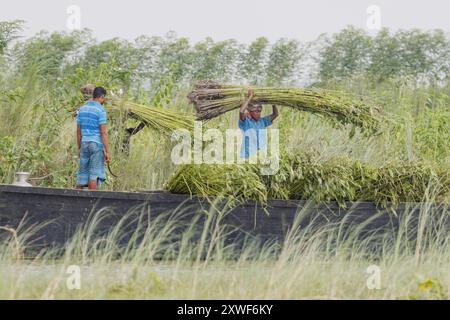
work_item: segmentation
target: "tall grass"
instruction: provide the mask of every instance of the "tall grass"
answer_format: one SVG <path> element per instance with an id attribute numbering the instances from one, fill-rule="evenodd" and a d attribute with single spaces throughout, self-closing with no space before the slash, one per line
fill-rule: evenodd
<path id="1" fill-rule="evenodd" d="M 448 299 L 450 295 L 450 235 L 443 221 L 449 217 L 448 207 L 432 207 L 434 191 L 426 189 L 423 203 L 417 204 L 420 215 L 404 215 L 400 229 L 362 236 L 363 224 L 347 230 L 344 223 L 323 225 L 313 224 L 292 230 L 281 243 L 261 242 L 250 237 L 243 243 L 230 243 L 225 240 L 228 231 L 220 222 L 226 212 L 202 212 L 190 221 L 181 220 L 182 208 L 154 220 L 150 212 L 138 210 L 117 216 L 105 209 L 95 214 L 64 247 L 42 250 L 33 241 L 33 234 L 44 225 L 26 226 L 25 221 L 18 229 L 0 226 L 0 298 L 11 299 L 116 298 L 255 298 L 404 299 Z M 413 87 L 397 81 L 374 83 L 362 80 L 322 85 L 323 89 L 347 91 L 383 107 L 400 124 L 376 136 L 368 137 L 347 127 L 337 129 L 316 116 L 284 108 L 273 126 L 281 131 L 280 141 L 289 152 L 314 150 L 322 161 L 341 155 L 378 167 L 390 162 L 403 160 L 422 161 L 430 165 L 450 166 L 449 85 L 438 87 Z M 80 101 L 78 86 L 93 81 L 113 86 L 115 77 L 97 79 L 104 74 L 91 69 L 94 79 L 72 74 L 51 82 L 41 74 L 38 62 L 17 74 L 12 70 L 0 79 L 0 183 L 12 183 L 15 171 L 31 171 L 33 185 L 57 187 L 74 187 L 78 165 L 75 132 L 75 120 L 70 114 Z M 118 178 L 109 176 L 104 190 L 145 190 L 162 188 L 176 168 L 170 160 L 171 141 L 157 133 L 146 129 L 131 138 L 131 148 L 128 153 L 122 151 L 123 128 L 138 125 L 134 119 L 109 119 L 109 133 L 114 161 L 111 166 Z M 204 126 L 222 129 L 238 128 L 238 112 L 233 111 L 207 122 Z M 174 112 L 193 112 L 186 98 L 187 88 L 172 94 L 169 108 Z M 68 278 L 67 267 L 77 264 L 81 269 L 81 290 L 69 290 L 66 284 Z M 370 265 L 379 266 L 381 273 L 381 290 L 369 290 L 365 284 L 369 276 L 366 272 Z M 128 92 L 134 101 L 146 103 L 153 92 L 138 93 Z M 109 219 L 117 219 L 112 229 L 103 230 L 102 224 Z M 440 223 L 431 222 L 430 216 L 442 217 Z M 138 227 L 130 231 L 127 225 L 137 222 Z M 417 218 L 419 223 L 417 228 L 411 228 Z M 300 220 L 307 211 L 298 213 Z"/>
<path id="2" fill-rule="evenodd" d="M 344 154 L 373 166 L 380 166 L 394 160 L 422 160 L 434 164 L 450 165 L 450 131 L 446 129 L 450 112 L 444 98 L 439 100 L 434 89 L 422 89 L 418 92 L 407 88 L 388 87 L 381 85 L 374 89 L 368 84 L 361 84 L 356 89 L 349 85 L 346 89 L 356 94 L 361 94 L 378 105 L 382 105 L 388 112 L 396 117 L 396 122 L 400 124 L 394 128 L 388 128 L 379 135 L 370 137 L 364 136 L 358 129 L 353 133 L 351 127 L 335 128 L 318 117 L 287 108 L 283 108 L 279 117 L 273 126 L 281 131 L 280 143 L 291 152 L 307 150 L 316 150 L 324 160 Z M 73 93 L 59 96 L 54 90 L 43 85 L 38 79 L 26 74 L 22 83 L 31 83 L 29 87 L 20 86 L 16 83 L 10 83 L 1 90 L 1 100 L 0 116 L 3 120 L 0 129 L 0 183 L 9 183 L 13 181 L 15 171 L 31 171 L 34 185 L 61 187 L 69 187 L 74 185 L 78 163 L 75 134 L 75 121 L 70 112 L 78 100 Z M 172 145 L 169 139 L 154 131 L 144 130 L 131 138 L 131 150 L 127 154 L 122 151 L 122 143 L 124 136 L 123 128 L 137 126 L 137 121 L 129 119 L 122 123 L 120 119 L 110 118 L 109 129 L 114 161 L 111 168 L 120 178 L 110 177 L 105 186 L 106 190 L 136 190 L 161 188 L 176 168 L 170 161 L 170 150 Z M 209 121 L 204 126 L 224 130 L 228 128 L 237 128 L 239 114 L 235 111 Z M 173 98 L 170 109 L 184 113 L 193 111 L 186 98 L 187 89 L 177 92 Z M 431 110 L 428 104 L 430 98 L 437 101 Z M 420 105 L 418 115 L 413 108 L 416 104 Z M 444 87 L 439 93 L 445 96 L 446 91 Z"/>
<path id="3" fill-rule="evenodd" d="M 424 202 L 406 212 L 398 228 L 388 228 L 383 231 L 362 234 L 366 222 L 350 226 L 345 216 L 340 222 L 323 225 L 312 219 L 309 224 L 300 223 L 308 216 L 307 207 L 299 211 L 295 223 L 282 242 L 262 241 L 249 236 L 239 243 L 226 242 L 227 230 L 220 221 L 228 212 L 215 208 L 183 220 L 183 207 L 153 219 L 151 213 L 138 208 L 120 217 L 113 228 L 104 231 L 101 226 L 103 220 L 114 218 L 113 213 L 103 210 L 95 213 L 64 247 L 42 251 L 29 260 L 23 255 L 34 230 L 24 230 L 6 239 L 0 248 L 0 262 L 2 273 L 0 280 L 0 299 L 84 299 L 88 298 L 113 299 L 169 298 L 184 299 L 448 299 L 450 295 L 450 235 L 448 231 L 449 207 L 433 207 Z M 67 286 L 68 266 L 77 265 L 81 271 L 81 288 L 72 290 Z M 366 285 L 371 275 L 370 266 L 380 269 L 380 289 L 371 289 Z M 131 230 L 125 226 L 136 222 L 138 227 Z M 436 220 L 432 216 L 442 217 Z"/>

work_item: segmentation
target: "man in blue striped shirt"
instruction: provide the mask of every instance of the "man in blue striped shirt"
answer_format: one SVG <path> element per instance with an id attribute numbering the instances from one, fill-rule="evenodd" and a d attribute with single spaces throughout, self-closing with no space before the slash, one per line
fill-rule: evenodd
<path id="1" fill-rule="evenodd" d="M 93 100 L 88 101 L 85 105 L 80 108 L 77 117 L 77 141 L 80 159 L 80 168 L 77 177 L 77 188 L 80 189 L 87 186 L 90 190 L 96 190 L 106 178 L 104 162 L 111 163 L 111 158 L 108 140 L 106 132 L 106 112 L 102 105 L 105 101 L 106 91 L 103 87 L 95 87 L 93 94 Z"/>
<path id="2" fill-rule="evenodd" d="M 256 154 L 257 150 L 267 149 L 267 129 L 279 115 L 279 111 L 275 105 L 272 106 L 272 114 L 261 118 L 262 106 L 263 105 L 250 103 L 254 96 L 254 89 L 249 89 L 247 98 L 241 106 L 240 108 L 239 127 L 243 132 L 243 139 L 240 156 L 243 158 L 247 159 Z"/>

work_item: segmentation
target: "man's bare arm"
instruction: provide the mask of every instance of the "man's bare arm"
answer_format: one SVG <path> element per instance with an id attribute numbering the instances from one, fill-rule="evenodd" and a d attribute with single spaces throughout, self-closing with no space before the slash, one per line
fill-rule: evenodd
<path id="1" fill-rule="evenodd" d="M 77 144 L 79 153 L 80 153 L 81 143 L 82 136 L 81 133 L 81 126 L 79 125 L 77 125 Z"/>
<path id="2" fill-rule="evenodd" d="M 250 88 L 248 92 L 248 96 L 247 98 L 241 106 L 240 109 L 240 118 L 243 122 L 247 116 L 248 113 L 247 110 L 246 111 L 248 105 L 252 99 L 254 95 L 254 91 L 251 89 Z"/>
<path id="3" fill-rule="evenodd" d="M 126 130 L 128 134 L 133 135 L 137 134 L 140 131 L 145 127 L 145 125 L 142 121 L 136 128 L 127 128 Z"/>
<path id="4" fill-rule="evenodd" d="M 105 155 L 105 161 L 108 163 L 110 163 L 112 159 L 111 156 L 109 146 L 108 139 L 106 131 L 106 126 L 107 125 L 104 124 L 100 125 L 100 130 L 102 142 L 104 147 Z"/>
<path id="5" fill-rule="evenodd" d="M 272 105 L 273 112 L 272 113 L 271 118 L 271 122 L 272 122 L 279 116 L 279 112 L 277 107 L 276 105 Z"/>

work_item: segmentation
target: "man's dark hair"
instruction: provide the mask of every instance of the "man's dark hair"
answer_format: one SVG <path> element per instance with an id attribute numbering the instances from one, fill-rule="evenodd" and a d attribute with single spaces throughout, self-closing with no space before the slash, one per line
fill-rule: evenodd
<path id="1" fill-rule="evenodd" d="M 100 98 L 102 96 L 106 96 L 107 92 L 106 91 L 103 87 L 96 87 L 93 92 L 93 98 L 96 99 Z"/>

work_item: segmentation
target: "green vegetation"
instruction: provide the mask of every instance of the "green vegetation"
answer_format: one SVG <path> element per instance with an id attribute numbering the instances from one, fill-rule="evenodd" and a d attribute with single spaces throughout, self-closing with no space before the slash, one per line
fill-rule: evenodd
<path id="1" fill-rule="evenodd" d="M 353 164 L 378 170 L 391 165 L 398 170 L 405 164 L 430 169 L 422 177 L 433 177 L 448 169 L 450 162 L 450 84 L 444 76 L 447 60 L 423 57 L 444 57 L 450 46 L 449 40 L 439 32 L 402 32 L 391 34 L 385 30 L 373 38 L 354 28 L 348 28 L 335 35 L 321 37 L 316 42 L 305 44 L 284 38 L 272 44 L 262 37 L 247 45 L 239 44 L 232 40 L 215 43 L 211 38 L 193 45 L 186 39 L 169 34 L 164 38 L 142 36 L 133 42 L 115 39 L 98 43 L 87 30 L 68 33 L 40 33 L 29 39 L 18 39 L 23 22 L 2 22 L 3 52 L 0 56 L 0 107 L 0 183 L 11 183 L 15 171 L 24 170 L 32 172 L 32 184 L 59 187 L 74 187 L 78 161 L 76 153 L 74 111 L 84 100 L 78 89 L 87 82 L 107 87 L 114 104 L 109 115 L 109 132 L 114 160 L 112 168 L 119 178 L 108 177 L 105 188 L 109 190 L 136 190 L 160 188 L 179 170 L 170 162 L 170 151 L 173 145 L 168 136 L 173 128 L 180 127 L 190 129 L 193 110 L 186 96 L 192 89 L 191 85 L 201 79 L 211 78 L 221 83 L 252 84 L 261 87 L 296 87 L 300 83 L 313 83 L 315 92 L 323 92 L 334 97 L 339 91 L 339 99 L 363 99 L 362 104 L 357 100 L 352 114 L 340 109 L 332 115 L 339 121 L 322 121 L 328 118 L 291 108 L 283 108 L 275 126 L 280 129 L 282 148 L 288 154 L 305 155 L 310 152 L 321 167 L 333 161 L 349 163 L 350 167 L 332 176 L 352 177 Z M 258 196 L 284 198 L 288 195 L 297 198 L 317 194 L 297 188 L 286 192 L 286 186 L 266 192 L 267 187 L 278 183 L 266 181 L 253 192 Z M 373 127 L 377 121 L 371 122 L 369 109 L 360 109 L 365 105 L 383 107 L 383 129 L 375 135 L 368 135 L 344 123 Z M 237 128 L 237 112 L 233 111 L 208 121 L 205 126 L 222 129 Z M 137 126 L 140 121 L 145 121 L 152 130 L 145 129 L 131 138 L 131 149 L 124 152 L 122 143 L 126 138 L 126 128 Z M 351 183 L 341 195 L 328 191 L 318 198 L 354 199 L 363 193 Z M 380 45 L 391 42 L 403 59 L 392 60 L 391 54 L 382 59 Z M 401 200 L 406 193 L 392 190 L 391 196 L 377 194 L 366 198 Z M 406 192 L 416 201 L 427 182 L 421 178 L 420 189 Z M 235 107 L 239 97 L 233 93 L 231 107 Z M 320 180 L 310 181 L 320 190 Z M 411 65 L 420 65 L 420 69 L 412 69 Z M 368 47 L 369 51 L 352 49 Z M 359 64 L 353 67 L 346 60 Z M 283 165 L 292 161 L 284 158 Z M 295 91 L 310 92 L 308 88 Z M 375 77 L 376 70 L 384 71 Z M 340 65 L 347 66 L 344 73 Z"/>
<path id="2" fill-rule="evenodd" d="M 444 215 L 446 210 L 425 205 L 408 209 L 418 209 L 420 225 L 415 229 L 406 218 L 398 231 L 389 229 L 376 236 L 359 237 L 359 227 L 343 233 L 345 222 L 325 225 L 312 222 L 302 228 L 292 228 L 281 245 L 269 242 L 262 246 L 256 239 L 248 238 L 243 245 L 237 243 L 231 244 L 225 241 L 226 233 L 219 221 L 224 216 L 218 211 L 209 211 L 204 223 L 198 223 L 198 217 L 181 225 L 176 212 L 160 216 L 148 226 L 140 225 L 131 235 L 126 233 L 123 227 L 132 220 L 145 222 L 151 217 L 139 210 L 125 214 L 111 230 L 101 236 L 94 234 L 100 222 L 110 214 L 106 211 L 96 213 L 65 247 L 63 253 L 58 249 L 42 251 L 31 260 L 23 259 L 24 251 L 32 245 L 31 236 L 38 226 L 31 229 L 11 230 L 0 230 L 4 240 L 0 244 L 0 265 L 3 273 L 0 279 L 0 299 L 7 299 L 443 299 L 449 299 L 450 277 L 448 266 L 450 262 L 449 234 L 441 223 L 430 223 L 430 217 Z M 79 289 L 70 290 L 76 283 L 70 268 L 79 267 Z M 374 277 L 373 267 L 379 268 L 379 288 Z M 296 225 L 307 216 L 300 211 Z M 185 232 L 173 232 L 181 226 L 188 226 Z M 123 242 L 125 236 L 130 240 Z"/>
<path id="3" fill-rule="evenodd" d="M 56 299 L 61 298 L 221 298 L 250 299 L 324 298 L 449 299 L 449 230 L 429 223 L 429 216 L 449 217 L 448 207 L 430 208 L 429 202 L 448 201 L 450 157 L 450 83 L 449 78 L 450 40 L 445 32 L 412 30 L 393 33 L 383 30 L 373 37 L 351 26 L 334 35 L 325 35 L 309 44 L 283 38 L 273 43 L 262 37 L 247 45 L 231 40 L 216 42 L 209 38 L 194 44 L 171 33 L 164 38 L 143 36 L 131 41 L 116 39 L 99 42 L 86 30 L 69 33 L 40 33 L 29 39 L 19 39 L 23 22 L 0 22 L 0 183 L 11 183 L 16 171 L 30 171 L 33 185 L 73 188 L 78 167 L 73 111 L 84 102 L 78 88 L 88 83 L 105 86 L 115 102 L 108 116 L 108 128 L 113 159 L 112 168 L 118 178 L 108 177 L 105 189 L 135 191 L 161 188 L 165 185 L 177 192 L 233 196 L 238 199 L 301 198 L 339 201 L 365 199 L 380 202 L 418 201 L 420 226 L 413 231 L 405 225 L 398 231 L 388 231 L 380 238 L 359 238 L 357 232 L 342 233 L 339 225 L 311 226 L 292 231 L 281 245 L 269 244 L 259 248 L 251 238 L 241 251 L 225 242 L 223 233 L 211 219 L 219 219 L 219 212 L 208 212 L 208 224 L 198 226 L 203 243 L 193 241 L 193 230 L 182 234 L 172 232 L 180 221 L 159 219 L 149 228 L 138 228 L 127 246 L 119 246 L 124 220 L 100 238 L 92 236 L 99 218 L 93 220 L 74 237 L 63 253 L 58 249 L 41 252 L 31 260 L 24 259 L 24 251 L 34 244 L 29 241 L 33 230 L 11 229 L 1 225 L 0 260 L 0 298 Z M 325 92 L 345 92 L 371 106 L 381 106 L 387 118 L 379 134 L 369 135 L 345 121 L 336 126 L 319 115 L 284 107 L 274 126 L 279 128 L 283 154 L 279 175 L 263 178 L 254 166 L 174 166 L 169 158 L 173 143 L 167 136 L 171 128 L 188 126 L 193 110 L 186 97 L 193 84 L 202 79 L 245 86 L 249 84 L 261 87 L 304 87 Z M 206 121 L 205 128 L 237 128 L 238 114 L 234 111 Z M 66 284 L 69 265 L 81 265 L 82 290 L 68 290 Z M 381 290 L 368 290 L 366 270 L 373 263 L 381 268 Z M 150 126 L 131 138 L 131 149 L 125 152 L 122 147 L 127 128 L 137 126 L 142 120 Z M 372 241 L 377 240 L 380 250 L 374 253 Z M 167 239 L 173 239 L 177 245 L 167 247 Z M 194 220 L 189 226 L 198 227 Z"/>
<path id="4" fill-rule="evenodd" d="M 388 163 L 378 168 L 351 159 L 345 156 L 338 156 L 321 161 L 318 156 L 312 153 L 294 154 L 295 155 L 284 154 L 280 160 L 280 170 L 275 175 L 263 176 L 259 173 L 259 165 L 244 164 L 222 165 L 184 165 L 176 172 L 168 182 L 166 187 L 173 192 L 180 193 L 195 194 L 205 196 L 233 197 L 239 200 L 253 199 L 264 203 L 269 199 L 313 199 L 317 201 L 337 201 L 344 207 L 347 201 L 373 201 L 384 207 L 389 203 L 410 202 L 419 202 L 428 194 L 433 195 L 433 202 L 450 201 L 450 173 L 448 168 L 433 167 L 420 162 L 400 161 Z"/>

